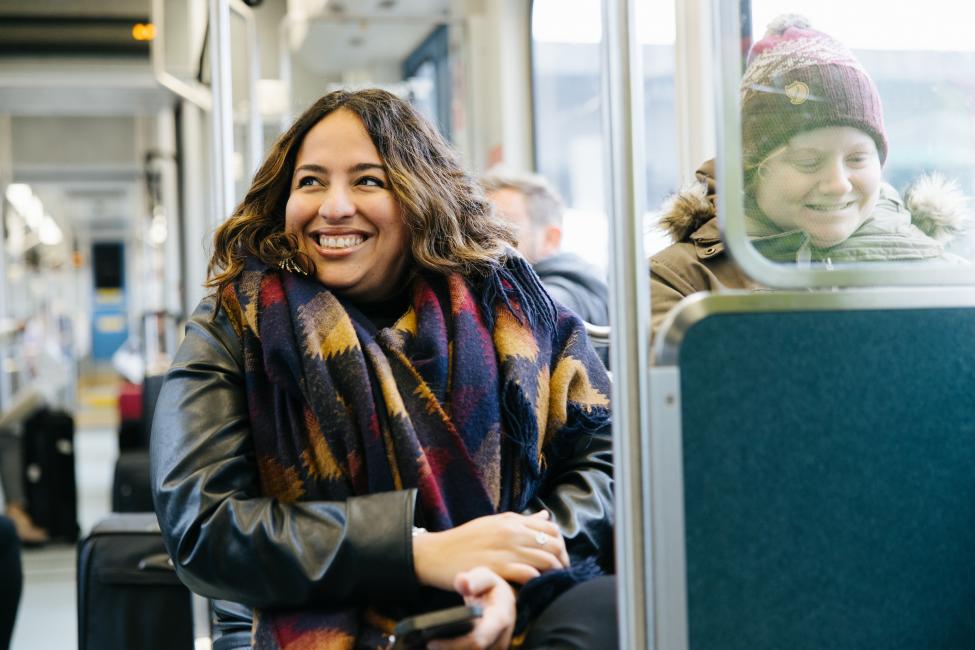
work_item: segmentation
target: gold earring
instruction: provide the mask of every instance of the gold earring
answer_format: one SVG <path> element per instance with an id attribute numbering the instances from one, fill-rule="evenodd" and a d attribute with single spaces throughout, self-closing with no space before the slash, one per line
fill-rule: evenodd
<path id="1" fill-rule="evenodd" d="M 296 263 L 293 255 L 280 261 L 278 265 L 280 269 L 294 273 L 303 276 L 308 276 L 308 272 Z"/>

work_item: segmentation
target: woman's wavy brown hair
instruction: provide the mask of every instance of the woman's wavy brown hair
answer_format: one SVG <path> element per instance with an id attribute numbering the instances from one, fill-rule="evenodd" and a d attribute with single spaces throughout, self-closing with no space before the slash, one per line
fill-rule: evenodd
<path id="1" fill-rule="evenodd" d="M 391 190 L 402 209 L 411 235 L 411 251 L 415 265 L 441 273 L 458 272 L 468 277 L 486 276 L 500 264 L 514 238 L 511 228 L 496 214 L 477 183 L 462 167 L 454 151 L 422 116 L 403 100 L 381 89 L 354 91 L 335 91 L 319 99 L 276 141 L 245 196 L 229 218 L 216 229 L 206 286 L 217 289 L 218 295 L 243 272 L 245 258 L 252 256 L 274 267 L 291 257 L 305 272 L 314 273 L 314 261 L 297 250 L 298 238 L 285 232 L 285 209 L 290 193 L 297 153 L 307 132 L 330 113 L 342 109 L 358 115 L 384 163 Z"/>

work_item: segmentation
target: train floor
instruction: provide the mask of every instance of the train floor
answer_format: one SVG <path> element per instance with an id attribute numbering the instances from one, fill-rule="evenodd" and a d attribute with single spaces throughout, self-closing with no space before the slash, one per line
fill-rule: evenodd
<path id="1" fill-rule="evenodd" d="M 76 548 L 72 545 L 52 545 L 37 549 L 25 549 L 23 554 L 24 586 L 10 650 L 62 650 L 77 647 L 76 582 Z M 117 391 L 119 379 L 111 369 L 94 369 L 83 374 L 79 382 L 75 445 L 76 476 L 78 495 L 78 515 L 82 538 L 110 510 L 112 474 L 117 456 Z"/>

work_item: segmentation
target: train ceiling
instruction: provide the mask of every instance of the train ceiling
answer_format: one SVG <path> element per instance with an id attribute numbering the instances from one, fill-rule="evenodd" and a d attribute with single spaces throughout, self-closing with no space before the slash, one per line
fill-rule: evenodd
<path id="1" fill-rule="evenodd" d="M 292 25 L 289 44 L 295 56 L 309 71 L 326 76 L 333 76 L 370 65 L 402 61 L 439 24 L 450 18 L 450 0 L 330 0 L 324 4 L 319 0 L 293 0 L 291 4 Z M 303 16 L 301 9 L 307 7 L 312 9 L 308 16 Z"/>

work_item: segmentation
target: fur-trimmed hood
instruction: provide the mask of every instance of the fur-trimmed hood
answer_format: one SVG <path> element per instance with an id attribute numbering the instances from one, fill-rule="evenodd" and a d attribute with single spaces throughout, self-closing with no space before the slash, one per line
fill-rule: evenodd
<path id="1" fill-rule="evenodd" d="M 961 190 L 956 182 L 936 173 L 924 175 L 909 186 L 902 199 L 891 187 L 892 199 L 902 205 L 911 215 L 913 224 L 928 236 L 942 244 L 949 242 L 962 232 L 971 227 L 971 201 Z M 668 198 L 662 206 L 658 227 L 668 233 L 674 242 L 689 240 L 692 234 L 716 216 L 716 202 L 714 160 L 704 164 L 696 173 L 697 180 L 686 185 L 676 194 Z"/>

